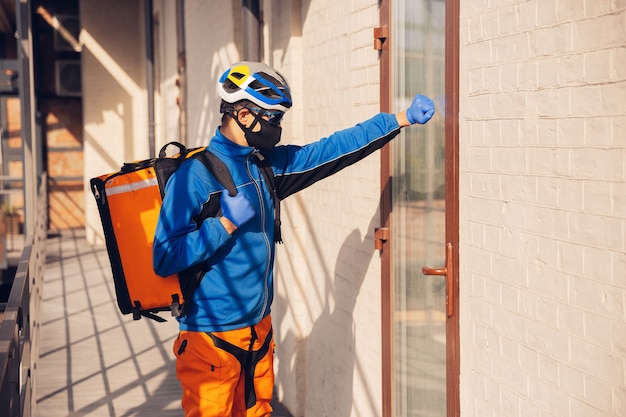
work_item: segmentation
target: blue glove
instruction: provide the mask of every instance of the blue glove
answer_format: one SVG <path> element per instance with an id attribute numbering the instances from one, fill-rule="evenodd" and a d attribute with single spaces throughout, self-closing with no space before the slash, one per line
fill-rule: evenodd
<path id="1" fill-rule="evenodd" d="M 433 115 L 435 110 L 433 102 L 429 97 L 417 94 L 414 98 L 410 106 L 406 111 L 406 116 L 408 121 L 412 124 L 418 123 L 420 124 L 424 124 L 430 120 Z"/>
<path id="2" fill-rule="evenodd" d="M 226 189 L 222 193 L 220 201 L 223 216 L 229 220 L 238 228 L 245 223 L 254 217 L 255 211 L 251 203 L 242 193 L 238 193 L 235 197 L 231 197 Z"/>

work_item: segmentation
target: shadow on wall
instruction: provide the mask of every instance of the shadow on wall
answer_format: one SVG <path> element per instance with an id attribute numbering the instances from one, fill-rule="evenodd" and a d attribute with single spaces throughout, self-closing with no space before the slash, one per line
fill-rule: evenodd
<path id="1" fill-rule="evenodd" d="M 306 411 L 311 406 L 315 407 L 317 415 L 325 416 L 346 417 L 351 415 L 353 400 L 353 381 L 355 367 L 361 366 L 356 360 L 355 343 L 354 308 L 370 262 L 361 262 L 365 253 L 371 258 L 375 249 L 372 242 L 361 237 L 359 230 L 354 229 L 347 237 L 338 253 L 334 278 L 334 294 L 326 294 L 326 301 L 322 313 L 315 322 L 305 346 L 300 349 L 306 354 L 306 374 L 317 376 L 313 378 L 308 378 L 305 391 Z M 329 299 L 333 295 L 335 300 L 333 308 L 330 304 Z M 356 260 L 354 256 L 355 251 L 360 254 Z M 372 228 L 374 223 L 370 222 L 368 230 Z"/>
<path id="2" fill-rule="evenodd" d="M 295 357 L 280 362 L 276 375 L 282 375 L 296 385 L 288 390 L 296 395 L 296 409 L 291 411 L 297 417 L 308 415 L 343 417 L 350 417 L 353 407 L 354 375 L 366 377 L 371 365 L 357 361 L 354 313 L 357 300 L 369 266 L 369 262 L 364 262 L 364 258 L 371 259 L 375 251 L 372 237 L 362 236 L 358 229 L 354 229 L 345 239 L 337 255 L 333 276 L 327 278 L 324 295 L 324 302 L 321 313 L 315 321 L 308 337 L 300 339 L 291 331 L 285 333 L 277 343 L 292 353 Z M 287 303 L 284 299 L 276 304 L 275 314 L 278 330 L 280 331 L 279 319 L 286 314 Z M 379 398 L 379 393 L 370 392 L 363 396 L 371 400 L 367 407 L 375 415 L 377 408 L 375 398 Z M 366 230 L 371 231 L 380 223 L 380 215 L 376 212 Z M 379 328 L 365 331 L 375 336 L 379 332 Z M 364 341 L 379 344 L 379 338 Z"/>

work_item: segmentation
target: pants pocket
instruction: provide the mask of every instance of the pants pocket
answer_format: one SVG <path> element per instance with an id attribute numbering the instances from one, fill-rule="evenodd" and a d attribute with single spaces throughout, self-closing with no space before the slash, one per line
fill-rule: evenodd
<path id="1" fill-rule="evenodd" d="M 176 372 L 183 389 L 183 401 L 219 403 L 220 399 L 223 403 L 222 383 L 224 379 L 222 362 L 212 343 L 208 343 L 202 336 L 202 333 L 192 332 L 181 332 L 174 345 L 173 349 L 177 359 L 176 364 Z"/>

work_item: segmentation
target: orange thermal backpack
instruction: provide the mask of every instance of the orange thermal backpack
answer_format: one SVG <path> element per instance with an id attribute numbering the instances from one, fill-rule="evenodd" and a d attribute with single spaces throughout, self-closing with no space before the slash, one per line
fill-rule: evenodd
<path id="1" fill-rule="evenodd" d="M 112 271 L 118 306 L 122 314 L 132 313 L 136 321 L 143 316 L 162 322 L 166 320 L 156 313 L 163 311 L 171 311 L 173 317 L 187 313 L 185 299 L 190 299 L 206 269 L 204 264 L 165 278 L 158 276 L 153 270 L 152 245 L 167 180 L 187 158 L 196 158 L 203 162 L 209 171 L 233 197 L 238 192 L 226 165 L 204 147 L 189 149 L 177 142 L 170 142 L 161 149 L 158 157 L 124 164 L 118 172 L 101 175 L 90 180 L 91 188 L 97 203 Z M 204 206 L 199 220 L 218 215 L 219 204 Z M 166 156 L 166 149 L 171 145 L 178 148 L 178 153 L 172 157 Z"/>

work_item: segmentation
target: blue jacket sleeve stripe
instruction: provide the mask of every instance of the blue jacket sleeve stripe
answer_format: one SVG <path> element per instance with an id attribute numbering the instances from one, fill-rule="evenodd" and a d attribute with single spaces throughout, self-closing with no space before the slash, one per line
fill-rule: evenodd
<path id="1" fill-rule="evenodd" d="M 278 156 L 278 161 L 274 160 L 275 156 L 271 156 L 273 164 L 276 168 L 276 182 L 279 198 L 283 199 L 361 160 L 382 147 L 392 139 L 399 134 L 400 130 L 394 116 L 382 114 L 356 127 L 339 132 L 318 142 L 303 146 L 290 145 L 281 147 L 282 154 Z"/>

